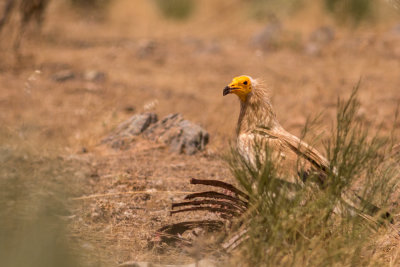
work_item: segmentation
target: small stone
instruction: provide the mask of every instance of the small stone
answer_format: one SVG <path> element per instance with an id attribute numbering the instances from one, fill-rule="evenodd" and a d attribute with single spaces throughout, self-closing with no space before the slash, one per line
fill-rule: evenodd
<path id="1" fill-rule="evenodd" d="M 95 220 L 101 217 L 100 213 L 96 212 L 92 212 L 94 213 L 90 213 L 92 214 L 90 215 L 92 219 L 96 219 Z"/>
<path id="2" fill-rule="evenodd" d="M 355 115 L 355 117 L 357 120 L 364 121 L 367 119 L 367 110 L 364 108 L 362 107 L 358 109 Z"/>
<path id="3" fill-rule="evenodd" d="M 54 74 L 52 77 L 53 80 L 59 82 L 64 82 L 68 80 L 71 80 L 75 78 L 75 73 L 70 70 L 62 70 L 64 71 L 60 71 Z"/>
<path id="4" fill-rule="evenodd" d="M 309 55 L 314 56 L 319 56 L 322 54 L 324 46 L 325 46 L 333 41 L 335 37 L 335 33 L 333 29 L 327 26 L 324 26 L 317 29 L 310 34 L 309 41 L 304 47 L 304 52 Z"/>
<path id="5" fill-rule="evenodd" d="M 310 41 L 314 43 L 323 44 L 327 44 L 333 41 L 335 37 L 335 32 L 332 28 L 327 26 L 322 26 L 324 27 L 321 27 L 312 32 L 310 36 Z"/>
<path id="6" fill-rule="evenodd" d="M 318 45 L 314 43 L 309 43 L 307 44 L 306 44 L 304 48 L 304 52 L 308 55 L 313 56 L 317 56 L 321 54 L 321 47 Z"/>
<path id="7" fill-rule="evenodd" d="M 100 82 L 104 81 L 106 77 L 105 73 L 100 71 L 94 70 L 89 70 L 85 72 L 84 71 L 83 78 L 84 80 L 92 82 Z"/>
<path id="8" fill-rule="evenodd" d="M 253 35 L 251 42 L 252 45 L 263 49 L 266 50 L 273 48 L 276 46 L 278 42 L 282 32 L 282 28 L 280 22 L 276 21 L 269 24 L 264 28 L 260 31 Z"/>
<path id="9" fill-rule="evenodd" d="M 135 111 L 135 107 L 130 105 L 124 107 L 124 111 L 127 113 L 133 113 Z"/>
<path id="10" fill-rule="evenodd" d="M 137 54 L 138 58 L 142 58 L 140 59 L 146 58 L 153 55 L 157 47 L 157 43 L 155 41 L 151 40 L 144 40 L 140 42 L 139 47 L 137 51 Z"/>
<path id="11" fill-rule="evenodd" d="M 83 243 L 81 246 L 82 248 L 92 250 L 94 249 L 94 246 L 92 244 L 85 242 L 87 243 Z"/>
<path id="12" fill-rule="evenodd" d="M 400 36 L 400 23 L 396 25 L 395 25 L 392 30 L 391 32 L 395 35 Z"/>
<path id="13" fill-rule="evenodd" d="M 146 201 L 150 200 L 151 196 L 152 195 L 145 193 L 147 194 L 143 194 L 140 198 L 141 200 Z"/>
<path id="14" fill-rule="evenodd" d="M 208 54 L 215 54 L 220 52 L 221 51 L 221 47 L 218 42 L 213 41 L 208 43 L 207 43 L 198 47 L 198 49 L 197 49 L 199 53 Z"/>

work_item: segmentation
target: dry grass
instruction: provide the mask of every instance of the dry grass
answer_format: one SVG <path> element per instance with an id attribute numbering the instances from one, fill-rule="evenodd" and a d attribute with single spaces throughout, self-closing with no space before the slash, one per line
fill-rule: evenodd
<path id="1" fill-rule="evenodd" d="M 338 96 L 349 96 L 353 85 L 362 77 L 362 85 L 359 95 L 362 107 L 356 115 L 365 121 L 372 131 L 379 128 L 381 135 L 389 135 L 393 128 L 394 113 L 400 100 L 398 92 L 399 82 L 400 34 L 391 31 L 398 16 L 392 11 L 385 11 L 385 20 L 354 30 L 337 27 L 334 40 L 322 47 L 320 55 L 309 55 L 304 50 L 311 32 L 322 25 L 335 25 L 331 18 L 312 6 L 283 19 L 283 34 L 274 51 L 252 47 L 251 37 L 265 27 L 264 21 L 250 19 L 251 11 L 244 1 L 199 1 L 192 16 L 183 22 L 168 20 L 160 16 L 152 1 L 119 0 L 111 3 L 102 22 L 89 16 L 84 18 L 70 10 L 63 1 L 52 1 L 42 37 L 35 36 L 22 43 L 22 60 L 17 66 L 6 42 L 1 41 L 0 84 L 0 126 L 7 134 L 2 136 L 1 147 L 17 147 L 23 156 L 26 150 L 34 150 L 35 157 L 28 157 L 27 166 L 37 158 L 48 156 L 60 162 L 42 160 L 39 166 L 52 166 L 59 171 L 68 165 L 63 159 L 74 159 L 70 174 L 62 176 L 68 181 L 68 198 L 82 196 L 154 189 L 172 192 L 170 194 L 116 195 L 66 201 L 71 216 L 66 225 L 68 233 L 78 250 L 83 246 L 88 262 L 113 265 L 118 262 L 143 259 L 173 261 L 178 254 L 184 262 L 190 259 L 178 250 L 173 257 L 159 256 L 147 250 L 146 245 L 154 230 L 164 223 L 181 219 L 167 217 L 167 210 L 172 200 L 182 197 L 174 192 L 196 190 L 188 185 L 188 178 L 210 178 L 233 181 L 225 163 L 220 158 L 234 136 L 234 129 L 239 109 L 236 98 L 222 97 L 222 89 L 233 76 L 244 74 L 262 78 L 270 85 L 272 100 L 280 122 L 289 131 L 299 136 L 307 119 L 321 113 L 321 126 L 308 139 L 321 135 L 322 141 L 327 137 L 335 117 L 336 100 Z M 201 124 L 210 132 L 211 142 L 206 152 L 192 157 L 170 154 L 163 146 L 138 140 L 130 150 L 118 151 L 97 144 L 119 123 L 155 100 L 159 103 L 153 109 L 162 116 L 174 112 L 180 112 L 188 119 Z M 388 264 L 395 261 L 398 253 L 398 239 L 377 234 L 377 255 L 386 259 Z M 97 83 L 86 81 L 79 75 L 90 69 L 106 72 L 106 81 Z M 68 68 L 75 72 L 77 78 L 61 83 L 52 80 L 52 74 Z M 40 175 L 52 183 L 52 174 Z M 395 137 L 400 126 L 397 122 L 394 126 Z M 36 187 L 28 183 L 26 187 L 34 192 Z M 321 148 L 323 142 L 311 142 Z M 89 152 L 82 154 L 82 147 Z M 5 178 L 10 174 L 3 171 Z M 66 177 L 78 177 L 71 180 Z"/>

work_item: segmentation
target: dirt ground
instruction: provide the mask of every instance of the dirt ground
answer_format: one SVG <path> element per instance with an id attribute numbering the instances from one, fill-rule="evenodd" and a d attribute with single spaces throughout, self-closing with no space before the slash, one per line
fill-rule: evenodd
<path id="1" fill-rule="evenodd" d="M 392 135 L 398 139 L 399 121 L 395 122 L 395 114 L 400 101 L 400 44 L 399 15 L 394 11 L 388 13 L 385 20 L 352 29 L 339 26 L 318 8 L 309 7 L 281 21 L 281 33 L 272 39 L 272 45 L 262 47 L 253 39 L 267 26 L 268 22 L 251 19 L 245 1 L 198 1 L 196 12 L 186 22 L 164 19 L 151 1 L 117 0 L 100 16 L 89 12 L 84 15 L 68 8 L 64 2 L 53 1 L 49 8 L 42 35 L 29 35 L 23 40 L 19 62 L 15 59 L 8 36 L 12 36 L 13 28 L 1 34 L 0 55 L 0 122 L 3 127 L 17 136 L 19 141 L 44 151 L 66 158 L 73 157 L 82 162 L 81 178 L 74 181 L 70 203 L 72 215 L 69 220 L 70 235 L 102 263 L 113 265 L 127 261 L 158 260 L 173 261 L 178 256 L 184 261 L 188 261 L 187 255 L 163 256 L 158 257 L 146 247 L 155 229 L 181 217 L 169 217 L 168 211 L 172 201 L 181 199 L 184 194 L 195 189 L 189 185 L 189 178 L 212 178 L 233 182 L 227 165 L 222 158 L 234 139 L 235 126 L 239 110 L 238 100 L 232 96 L 222 97 L 222 89 L 234 76 L 245 74 L 262 79 L 269 85 L 272 102 L 280 122 L 290 132 L 300 135 L 307 119 L 319 116 L 319 124 L 310 133 L 308 140 L 323 151 L 323 142 L 330 134 L 335 118 L 337 99 L 349 96 L 354 86 L 361 80 L 359 95 L 361 108 L 357 116 L 367 122 L 373 132 L 379 129 L 381 135 Z M 178 112 L 188 119 L 203 126 L 209 132 L 211 139 L 206 151 L 190 156 L 171 153 L 166 146 L 138 138 L 128 150 L 115 150 L 99 142 L 129 116 L 149 109 L 158 113 L 159 117 Z M 322 26 L 327 26 L 335 32 L 332 40 L 311 42 L 310 35 Z M 92 70 L 104 73 L 106 78 L 94 81 L 85 78 L 85 73 Z M 54 80 L 54 75 L 65 70 L 72 72 L 74 77 L 62 82 Z M 391 249 L 400 245 L 392 242 Z"/>

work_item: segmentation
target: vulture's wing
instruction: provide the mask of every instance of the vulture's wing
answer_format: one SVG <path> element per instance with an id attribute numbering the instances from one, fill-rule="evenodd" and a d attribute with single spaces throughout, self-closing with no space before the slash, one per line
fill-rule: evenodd
<path id="1" fill-rule="evenodd" d="M 254 164 L 256 156 L 255 154 L 259 152 L 259 159 L 264 160 L 262 152 L 260 156 L 260 149 L 255 149 L 266 147 L 271 150 L 273 159 L 277 159 L 279 163 L 278 170 L 286 176 L 289 174 L 291 183 L 300 176 L 302 180 L 306 179 L 309 174 L 317 172 L 320 179 L 323 180 L 329 168 L 329 163 L 325 157 L 320 154 L 317 150 L 303 141 L 287 132 L 282 129 L 269 129 L 261 127 L 258 127 L 250 133 L 243 133 L 238 136 L 238 142 L 239 152 L 248 160 Z"/>
<path id="2" fill-rule="evenodd" d="M 313 165 L 317 168 L 324 172 L 326 172 L 329 168 L 329 163 L 327 159 L 323 156 L 314 148 L 306 143 L 295 136 L 282 129 L 276 130 L 272 130 L 265 128 L 261 127 L 257 127 L 254 132 L 260 135 L 266 136 L 269 138 L 275 138 L 280 140 L 284 145 L 286 147 L 295 152 L 298 156 L 303 158 L 309 161 Z"/>

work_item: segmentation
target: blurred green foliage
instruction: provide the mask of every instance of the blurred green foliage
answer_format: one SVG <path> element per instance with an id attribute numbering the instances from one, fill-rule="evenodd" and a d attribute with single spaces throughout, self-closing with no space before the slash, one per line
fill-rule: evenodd
<path id="1" fill-rule="evenodd" d="M 67 218 L 71 215 L 67 206 L 68 184 L 74 181 L 75 172 L 78 165 L 74 162 L 65 160 L 61 157 L 46 155 L 42 148 L 33 148 L 18 138 L 14 132 L 5 132 L 0 127 L 0 266 L 15 267 L 54 267 L 81 266 L 79 253 L 81 249 L 75 242 L 71 242 L 67 234 Z"/>
<path id="2" fill-rule="evenodd" d="M 289 15 L 298 10 L 303 4 L 303 0 L 251 0 L 251 16 L 258 20 L 265 20 L 263 19 L 269 20 L 279 18 L 282 16 Z"/>
<path id="3" fill-rule="evenodd" d="M 175 19 L 179 20 L 186 19 L 194 12 L 195 8 L 195 1 L 193 0 L 154 0 L 157 6 L 163 15 L 164 16 L 168 18 Z"/>
<path id="4" fill-rule="evenodd" d="M 371 17 L 374 9 L 372 8 L 373 2 L 372 0 L 324 0 L 326 9 L 335 16 L 337 20 L 343 23 L 354 23 L 356 24 Z"/>
<path id="5" fill-rule="evenodd" d="M 326 11 L 337 19 L 337 21 L 343 24 L 354 25 L 372 18 L 377 12 L 376 5 L 379 4 L 372 0 L 317 0 L 307 2 L 303 0 L 250 0 L 251 13 L 251 17 L 260 20 L 268 20 L 278 18 L 278 19 L 290 15 L 299 10 L 306 5 L 316 5 L 320 1 L 323 5 Z"/>

